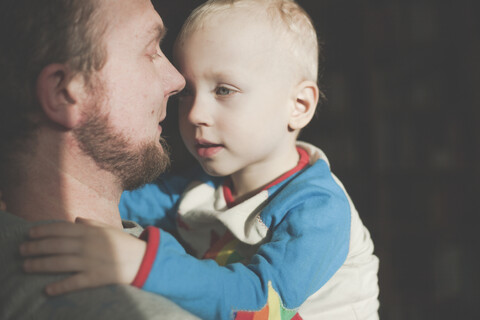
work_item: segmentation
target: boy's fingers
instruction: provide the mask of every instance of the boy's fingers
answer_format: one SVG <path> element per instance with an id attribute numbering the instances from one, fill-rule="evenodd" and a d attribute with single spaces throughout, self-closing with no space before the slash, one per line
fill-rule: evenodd
<path id="1" fill-rule="evenodd" d="M 47 294 L 52 296 L 66 293 L 77 290 L 93 287 L 93 284 L 90 283 L 88 276 L 84 273 L 79 273 L 69 277 L 60 281 L 50 284 L 46 286 L 45 291 Z"/>
<path id="2" fill-rule="evenodd" d="M 86 268 L 83 262 L 84 261 L 76 256 L 68 255 L 63 255 L 59 256 L 53 256 L 41 258 L 26 259 L 23 264 L 23 268 L 25 272 L 30 273 L 46 273 L 69 272 L 77 272 L 82 271 Z"/>
<path id="3" fill-rule="evenodd" d="M 38 255 L 59 254 L 72 254 L 81 252 L 81 242 L 76 238 L 48 238 L 39 240 L 23 242 L 20 246 L 20 254 L 25 257 Z"/>
<path id="4" fill-rule="evenodd" d="M 84 231 L 82 227 L 73 223 L 69 222 L 57 222 L 55 223 L 50 223 L 31 227 L 29 231 L 29 236 L 32 238 L 55 237 L 77 237 L 83 235 Z"/>

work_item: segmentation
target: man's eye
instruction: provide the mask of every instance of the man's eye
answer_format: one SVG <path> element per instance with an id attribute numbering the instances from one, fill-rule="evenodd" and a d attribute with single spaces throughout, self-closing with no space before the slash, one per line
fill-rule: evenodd
<path id="1" fill-rule="evenodd" d="M 153 53 L 155 54 L 150 55 L 150 58 L 153 59 L 151 60 L 156 59 L 161 57 L 161 54 L 158 52 Z"/>
<path id="2" fill-rule="evenodd" d="M 233 94 L 235 91 L 225 87 L 218 87 L 215 93 L 220 96 L 224 96 Z"/>
<path id="3" fill-rule="evenodd" d="M 154 49 L 154 51 L 150 51 L 154 53 L 150 54 L 150 58 L 153 60 L 159 58 L 161 58 L 163 55 L 163 53 L 159 45 L 157 45 Z"/>

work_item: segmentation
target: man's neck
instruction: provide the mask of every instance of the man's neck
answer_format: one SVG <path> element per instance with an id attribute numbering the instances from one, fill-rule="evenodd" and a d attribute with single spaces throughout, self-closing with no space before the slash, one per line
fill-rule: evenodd
<path id="1" fill-rule="evenodd" d="M 21 174 L 20 180 L 9 189 L 4 191 L 4 199 L 7 205 L 7 210 L 12 213 L 29 221 L 48 220 L 61 220 L 74 221 L 78 217 L 88 218 L 109 224 L 116 227 L 121 228 L 121 222 L 118 205 L 122 190 L 116 178 L 110 173 L 100 169 L 90 158 L 82 153 L 71 140 L 52 137 L 47 133 L 46 137 L 40 138 L 34 154 L 28 160 L 22 161 Z M 50 137 L 56 139 L 57 145 L 48 143 Z"/>

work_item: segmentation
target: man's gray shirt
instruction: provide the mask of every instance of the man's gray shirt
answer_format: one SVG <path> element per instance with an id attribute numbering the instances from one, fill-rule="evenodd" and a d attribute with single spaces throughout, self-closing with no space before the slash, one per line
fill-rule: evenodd
<path id="1" fill-rule="evenodd" d="M 29 228 L 37 223 L 28 222 L 20 218 L 0 210 L 0 320 L 15 319 L 70 319 L 74 320 L 115 319 L 177 319 L 181 320 L 198 319 L 171 302 L 160 296 L 149 293 L 127 285 L 113 285 L 92 289 L 88 289 L 54 297 L 48 297 L 44 292 L 45 285 L 66 276 L 64 275 L 37 275 L 25 274 L 21 269 L 22 259 L 19 254 L 19 245 L 27 239 L 27 233 Z"/>

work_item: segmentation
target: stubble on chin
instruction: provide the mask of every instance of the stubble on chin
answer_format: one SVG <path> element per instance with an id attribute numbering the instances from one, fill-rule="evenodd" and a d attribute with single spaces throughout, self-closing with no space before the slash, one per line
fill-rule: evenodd
<path id="1" fill-rule="evenodd" d="M 84 153 L 92 158 L 100 169 L 110 172 L 117 177 L 119 182 L 124 190 L 133 190 L 145 184 L 153 181 L 170 167 L 170 154 L 168 145 L 164 139 L 160 137 L 161 148 L 158 146 L 156 141 L 145 142 L 135 145 L 122 132 L 118 132 L 109 124 L 108 115 L 101 114 L 98 107 L 93 107 L 84 124 L 80 127 L 75 129 L 73 133 L 79 144 L 80 148 Z"/>

